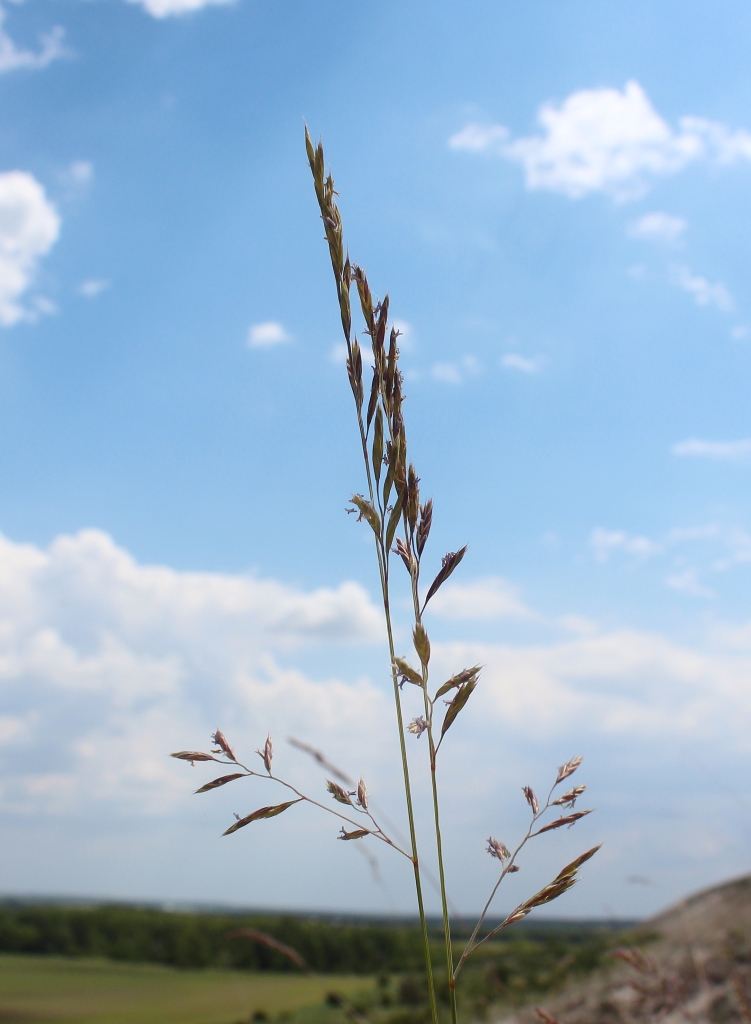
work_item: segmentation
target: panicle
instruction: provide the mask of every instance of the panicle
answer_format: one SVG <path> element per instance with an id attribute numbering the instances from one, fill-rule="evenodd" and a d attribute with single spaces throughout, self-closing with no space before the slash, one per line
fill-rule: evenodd
<path id="1" fill-rule="evenodd" d="M 351 802 L 350 795 L 338 784 L 330 780 L 327 780 L 327 790 L 337 802 L 351 806 Z"/>
<path id="2" fill-rule="evenodd" d="M 423 716 L 419 716 L 411 721 L 407 727 L 408 731 L 419 738 L 427 730 L 427 723 Z"/>
<path id="3" fill-rule="evenodd" d="M 429 498 L 424 505 L 420 505 L 419 516 L 419 521 L 417 529 L 417 547 L 418 555 L 421 555 L 423 551 L 428 538 L 432 522 L 433 504 L 432 498 Z"/>
<path id="4" fill-rule="evenodd" d="M 257 750 L 256 752 L 261 758 L 269 775 L 271 774 L 271 768 L 273 756 L 273 747 L 270 733 L 266 740 L 263 751 Z"/>
<path id="5" fill-rule="evenodd" d="M 582 756 L 577 756 L 559 767 L 555 785 L 557 785 L 566 778 L 575 772 L 582 762 Z"/>
<path id="6" fill-rule="evenodd" d="M 360 778 L 357 789 L 357 799 L 359 804 L 362 809 L 367 811 L 368 807 L 368 797 L 366 787 L 363 778 Z"/>
<path id="7" fill-rule="evenodd" d="M 539 804 L 536 795 L 530 786 L 525 786 L 521 788 L 525 797 L 535 816 L 539 813 Z"/>
<path id="8" fill-rule="evenodd" d="M 219 748 L 213 752 L 218 753 L 223 753 L 232 760 L 235 761 L 236 759 L 222 732 L 218 729 L 211 736 L 212 742 Z"/>
<path id="9" fill-rule="evenodd" d="M 574 787 L 557 799 L 551 802 L 554 805 L 558 805 L 570 808 L 574 807 L 577 798 L 583 794 L 586 789 L 586 784 Z"/>
<path id="10" fill-rule="evenodd" d="M 487 840 L 487 846 L 486 851 L 493 857 L 502 861 L 506 860 L 510 857 L 510 853 L 505 844 L 493 837 L 489 837 Z"/>

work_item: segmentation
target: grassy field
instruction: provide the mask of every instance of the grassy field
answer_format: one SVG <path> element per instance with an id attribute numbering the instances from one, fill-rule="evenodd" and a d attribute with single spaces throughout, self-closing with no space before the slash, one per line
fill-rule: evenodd
<path id="1" fill-rule="evenodd" d="M 271 1016 L 323 1003 L 326 993 L 332 990 L 348 997 L 369 987 L 368 978 L 339 975 L 335 977 L 264 973 L 260 974 L 212 969 L 200 970 L 183 970 L 151 964 L 125 964 L 102 960 L 39 956 L 0 955 L 0 1023 L 5 1024 L 232 1024 L 251 1020 L 254 1013 Z"/>

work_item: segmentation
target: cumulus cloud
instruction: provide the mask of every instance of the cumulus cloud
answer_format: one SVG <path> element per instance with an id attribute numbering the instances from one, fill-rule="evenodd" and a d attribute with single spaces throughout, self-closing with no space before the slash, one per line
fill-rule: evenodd
<path id="1" fill-rule="evenodd" d="M 367 683 L 313 682 L 298 672 L 278 666 L 276 658 L 295 649 L 321 643 L 367 644 L 380 639 L 381 616 L 356 582 L 307 592 L 255 576 L 181 572 L 164 567 L 140 565 L 104 533 L 90 530 L 56 539 L 46 550 L 0 538 L 0 688 L 7 717 L 0 724 L 0 743 L 6 755 L 0 804 L 19 810 L 70 808 L 88 800 L 144 801 L 145 810 L 164 806 L 178 784 L 164 753 L 205 739 L 218 714 L 255 732 L 280 724 L 280 708 L 288 712 L 284 727 L 306 732 L 314 722 L 327 736 L 350 729 L 358 702 L 378 709 L 381 697 Z"/>
<path id="2" fill-rule="evenodd" d="M 430 372 L 436 380 L 456 385 L 463 383 L 469 378 L 477 375 L 480 370 L 480 364 L 474 356 L 468 355 L 458 362 L 441 362 L 434 364 Z"/>
<path id="3" fill-rule="evenodd" d="M 249 329 L 247 340 L 249 347 L 272 347 L 289 341 L 290 337 L 280 323 L 273 321 L 268 321 L 253 325 Z"/>
<path id="4" fill-rule="evenodd" d="M 156 18 L 161 19 L 172 16 L 189 14 L 208 6 L 223 5 L 234 2 L 234 0 L 129 0 L 129 2 L 141 4 L 147 13 Z"/>
<path id="5" fill-rule="evenodd" d="M 732 131 L 722 124 L 691 116 L 682 118 L 676 131 L 657 113 L 642 87 L 634 80 L 627 82 L 622 92 L 613 88 L 598 88 L 574 92 L 559 106 L 547 102 L 537 114 L 542 134 L 511 140 L 505 126 L 471 123 L 449 138 L 450 148 L 474 153 L 491 152 L 523 167 L 527 187 L 561 193 L 575 199 L 597 192 L 606 192 L 619 201 L 641 197 L 654 178 L 677 173 L 694 161 L 703 159 L 725 164 L 751 159 L 751 133 L 744 130 Z"/>
<path id="6" fill-rule="evenodd" d="M 721 282 L 712 283 L 705 278 L 694 274 L 686 267 L 682 266 L 672 268 L 672 279 L 675 284 L 692 295 L 697 305 L 704 306 L 712 305 L 724 312 L 729 312 L 733 310 L 734 304 L 732 297 L 725 285 Z"/>
<path id="7" fill-rule="evenodd" d="M 40 49 L 36 51 L 28 50 L 17 47 L 11 37 L 5 32 L 4 27 L 6 12 L 0 7 L 0 74 L 20 69 L 42 69 L 56 59 L 66 55 L 66 51 L 63 45 L 64 31 L 61 27 L 55 27 L 47 34 L 40 37 Z"/>
<path id="8" fill-rule="evenodd" d="M 662 549 L 660 545 L 643 536 L 633 536 L 621 531 L 609 530 L 601 528 L 595 528 L 590 539 L 598 561 L 604 562 L 608 560 L 613 551 L 619 550 L 642 557 L 647 557 L 659 553 Z"/>
<path id="9" fill-rule="evenodd" d="M 563 734 L 573 729 L 600 735 L 705 736 L 726 737 L 748 751 L 750 744 L 744 728 L 751 710 L 751 692 L 742 677 L 751 667 L 748 656 L 707 654 L 672 643 L 666 637 L 625 628 L 598 636 L 583 637 L 562 644 L 513 646 L 469 643 L 441 645 L 433 656 L 444 674 L 469 663 L 483 664 L 483 706 L 474 710 L 491 724 L 498 719 L 525 734 L 535 731 Z M 732 724 L 733 714 L 742 714 L 744 718 Z"/>
<path id="10" fill-rule="evenodd" d="M 663 212 L 654 212 L 645 215 L 630 225 L 627 233 L 632 237 L 644 240 L 671 244 L 675 244 L 682 236 L 686 230 L 687 224 L 683 218 L 673 216 Z"/>
<path id="11" fill-rule="evenodd" d="M 19 300 L 32 283 L 39 259 L 49 252 L 59 235 L 60 219 L 54 207 L 48 200 L 40 183 L 30 174 L 22 171 L 0 172 L 0 325 L 9 326 L 24 318 L 33 320 L 34 312 L 24 309 Z"/>
<path id="12" fill-rule="evenodd" d="M 14 824 L 3 833 L 22 839 L 0 846 L 0 859 L 10 892 L 54 879 L 64 892 L 76 884 L 120 895 L 121 873 L 130 869 L 116 853 L 127 843 L 127 858 L 136 862 L 132 894 L 257 901 L 326 905 L 364 905 L 362 884 L 346 889 L 350 845 L 334 842 L 336 827 L 298 819 L 249 834 L 236 844 L 210 845 L 234 810 L 251 810 L 269 799 L 252 786 L 218 795 L 208 813 L 198 806 L 185 830 L 189 791 L 213 776 L 168 759 L 167 750 L 206 747 L 209 732 L 219 725 L 237 745 L 253 750 L 271 729 L 279 761 L 298 756 L 284 747 L 289 734 L 315 744 L 354 775 L 364 767 L 370 790 L 401 809 L 390 682 L 354 676 L 314 680 L 298 666 L 318 643 L 367 645 L 382 636 L 381 615 L 356 583 L 309 591 L 254 576 L 191 572 L 140 564 L 99 530 L 58 538 L 47 548 L 0 539 L 0 812 Z M 571 615 L 562 625 L 576 634 L 564 642 L 524 644 L 443 643 L 433 622 L 431 670 L 436 681 L 475 663 L 483 664 L 481 683 L 441 751 L 445 778 L 456 778 L 460 767 L 477 800 L 467 801 L 467 788 L 448 785 L 443 794 L 447 819 L 461 824 L 446 831 L 447 852 L 473 867 L 457 885 L 459 903 L 475 907 L 491 879 L 483 849 L 491 807 L 509 835 L 527 826 L 521 784 L 541 785 L 565 758 L 584 752 L 598 812 L 596 834 L 620 855 L 614 823 L 633 792 L 648 793 L 658 806 L 676 807 L 660 769 L 673 773 L 678 745 L 684 740 L 694 766 L 698 751 L 717 752 L 719 771 L 736 771 L 749 752 L 751 654 L 735 633 L 709 654 L 636 629 L 596 633 L 594 625 Z M 510 583 L 493 578 L 445 587 L 442 614 L 449 617 L 528 616 L 529 611 Z M 629 810 L 628 829 L 655 831 L 643 798 Z M 670 821 L 670 877 L 690 860 Z M 554 871 L 583 848 L 585 828 L 572 835 L 576 849 L 556 847 Z M 421 694 L 409 686 L 404 692 L 405 717 L 420 713 Z M 286 875 L 291 850 L 297 869 L 305 856 L 304 887 Z M 688 826 L 704 814 L 691 779 Z M 301 754 L 297 766 L 323 791 L 323 780 Z M 429 800 L 429 783 L 415 771 L 415 797 Z M 406 901 L 409 876 L 397 863 L 393 875 Z M 652 873 L 656 852 L 647 842 L 638 853 Z M 590 914 L 602 904 L 596 889 L 587 889 Z M 634 850 L 625 850 L 614 869 L 621 875 Z M 410 737 L 409 755 L 423 757 L 425 748 Z M 678 886 L 691 887 L 706 861 Z M 241 871 L 253 850 L 253 872 Z M 186 865 L 198 865 L 187 881 Z"/>
<path id="13" fill-rule="evenodd" d="M 465 584 L 445 584 L 431 600 L 430 606 L 432 613 L 449 620 L 480 620 L 504 618 L 512 618 L 521 619 L 534 617 L 534 613 L 522 601 L 516 588 L 508 582 L 496 577 L 490 577 Z"/>
<path id="14" fill-rule="evenodd" d="M 672 454 L 681 457 L 697 457 L 720 461 L 742 462 L 751 458 L 751 438 L 729 441 L 711 441 L 692 438 L 672 445 Z"/>
<path id="15" fill-rule="evenodd" d="M 517 353 L 507 353 L 501 359 L 501 366 L 506 369 L 512 369 L 527 374 L 535 374 L 541 371 L 544 364 L 543 356 L 525 357 Z"/>

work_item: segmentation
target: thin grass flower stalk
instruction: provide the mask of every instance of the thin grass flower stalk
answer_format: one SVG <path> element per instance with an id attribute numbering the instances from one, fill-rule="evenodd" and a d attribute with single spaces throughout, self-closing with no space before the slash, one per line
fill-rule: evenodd
<path id="1" fill-rule="evenodd" d="M 408 824 L 408 840 L 403 840 L 396 829 L 374 815 L 363 778 L 356 786 L 348 775 L 332 765 L 316 749 L 296 740 L 290 741 L 341 781 L 327 780 L 326 788 L 332 803 L 322 803 L 273 771 L 274 752 L 270 735 L 258 753 L 264 770 L 254 770 L 239 761 L 221 731 L 214 732 L 211 754 L 188 749 L 171 755 L 186 762 L 218 762 L 235 770 L 201 786 L 196 793 L 204 793 L 246 777 L 262 778 L 286 790 L 288 799 L 261 807 L 235 820 L 222 835 L 231 835 L 255 822 L 280 815 L 300 803 L 307 803 L 335 817 L 340 825 L 339 839 L 346 841 L 377 840 L 411 862 L 424 952 L 429 1007 L 433 1024 L 440 1024 L 421 876 L 434 880 L 420 862 L 406 738 L 427 736 L 427 761 L 431 782 L 433 832 L 444 937 L 446 978 L 452 1024 L 457 1022 L 456 982 L 465 963 L 475 950 L 537 908 L 558 898 L 577 882 L 579 868 L 599 850 L 595 846 L 564 867 L 549 884 L 516 907 L 500 924 L 487 930 L 486 917 L 504 878 L 519 870 L 518 857 L 531 839 L 563 827 L 571 827 L 592 811 L 573 809 L 587 787 L 578 784 L 557 796 L 559 786 L 579 769 L 581 756 L 563 763 L 542 805 L 529 785 L 521 788 L 531 814 L 528 829 L 512 852 L 493 835 L 487 841 L 487 852 L 500 863 L 500 872 L 466 945 L 456 962 L 454 956 L 441 831 L 438 767 L 441 746 L 480 682 L 481 666 L 474 665 L 457 672 L 434 689 L 430 676 L 431 645 L 424 619 L 429 602 L 462 562 L 468 547 L 443 555 L 440 568 L 425 591 L 421 581 L 422 562 L 433 519 L 433 499 L 421 500 L 420 481 L 413 463 L 408 460 L 397 330 L 389 321 L 389 298 L 374 300 L 364 269 L 351 261 L 344 245 L 342 223 L 331 173 L 326 173 L 322 144 L 313 145 L 306 127 L 305 144 L 333 271 L 339 312 L 347 352 L 346 369 L 354 401 L 366 492 L 352 494 L 349 511 L 373 533 L 389 655 Z M 412 600 L 412 634 L 415 662 L 396 654 L 392 616 L 391 589 L 392 554 L 397 556 L 409 575 Z M 364 324 L 361 334 L 369 339 L 371 377 L 364 381 L 363 353 L 352 325 L 351 289 L 354 285 Z M 405 724 L 403 687 L 408 684 L 421 690 L 422 713 Z M 548 815 L 559 808 L 558 818 Z"/>

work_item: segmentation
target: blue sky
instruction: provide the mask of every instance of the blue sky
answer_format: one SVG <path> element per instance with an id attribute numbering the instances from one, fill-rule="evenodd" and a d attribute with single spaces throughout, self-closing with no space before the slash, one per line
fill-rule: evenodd
<path id="1" fill-rule="evenodd" d="M 559 869 L 566 854 L 604 840 L 581 885 L 555 910 L 574 915 L 641 914 L 748 867 L 751 643 L 750 368 L 751 15 L 746 4 L 578 2 L 340 3 L 31 0 L 5 4 L 0 34 L 0 707 L 1 890 L 279 906 L 411 911 L 410 876 L 381 855 L 382 885 L 326 820 L 289 815 L 219 842 L 233 811 L 252 810 L 256 794 L 236 791 L 189 799 L 196 773 L 164 758 L 167 749 L 204 746 L 216 725 L 251 752 L 271 729 L 290 774 L 313 789 L 323 784 L 314 767 L 283 741 L 296 734 L 367 780 L 393 818 L 401 815 L 394 730 L 369 538 L 343 512 L 349 493 L 363 487 L 331 275 L 303 146 L 303 120 L 322 138 L 338 187 L 348 246 L 401 328 L 411 452 L 436 507 L 431 558 L 470 542 L 468 557 L 442 595 L 430 626 L 437 666 L 449 672 L 481 660 L 486 672 L 447 757 L 445 802 L 453 899 L 466 913 L 480 906 L 494 869 L 482 847 L 489 830 L 509 844 L 525 820 L 521 784 L 542 788 L 559 763 L 579 752 L 597 814 L 533 853 L 501 907 Z M 425 753 L 411 737 L 416 773 Z M 398 642 L 408 645 L 406 606 Z"/>

